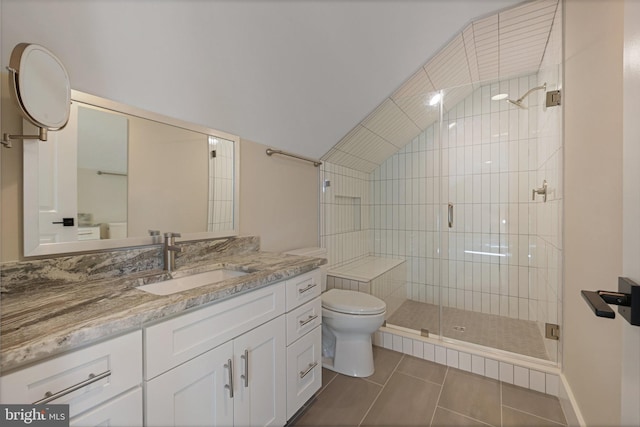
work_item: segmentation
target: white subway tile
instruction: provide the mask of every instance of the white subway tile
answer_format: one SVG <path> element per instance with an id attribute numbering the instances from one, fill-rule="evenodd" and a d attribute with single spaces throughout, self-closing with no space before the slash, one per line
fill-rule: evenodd
<path id="1" fill-rule="evenodd" d="M 477 355 L 472 355 L 472 372 L 476 374 L 484 376 L 485 374 L 485 358 Z"/>
<path id="2" fill-rule="evenodd" d="M 403 337 L 398 335 L 393 335 L 393 342 L 392 346 L 393 346 L 392 350 L 403 353 Z"/>
<path id="3" fill-rule="evenodd" d="M 459 352 L 458 359 L 459 357 L 459 364 L 458 368 L 465 371 L 470 372 L 472 371 L 472 359 L 470 354 L 468 353 L 463 352 Z"/>
<path id="4" fill-rule="evenodd" d="M 413 348 L 412 355 L 419 358 L 423 359 L 425 358 L 424 349 L 424 344 L 422 341 L 418 340 L 413 340 Z"/>
<path id="5" fill-rule="evenodd" d="M 393 339 L 394 335 L 390 333 L 386 332 L 384 332 L 383 335 L 383 345 L 385 349 L 389 349 L 392 350 L 393 348 Z"/>
<path id="6" fill-rule="evenodd" d="M 430 343 L 424 343 L 424 359 L 430 361 L 435 362 L 435 345 Z"/>
<path id="7" fill-rule="evenodd" d="M 530 389 L 543 393 L 547 392 L 546 391 L 546 380 L 545 373 L 538 371 L 534 370 L 530 370 L 529 385 Z"/>
<path id="8" fill-rule="evenodd" d="M 403 337 L 402 340 L 403 340 L 402 349 L 402 353 L 410 355 L 414 354 L 413 353 L 413 340 L 409 338 Z"/>
<path id="9" fill-rule="evenodd" d="M 545 376 L 545 386 L 546 393 L 558 397 L 559 395 L 560 381 L 557 375 L 547 373 Z"/>
<path id="10" fill-rule="evenodd" d="M 517 366 L 514 366 L 514 384 L 521 387 L 529 388 L 530 380 L 529 369 Z"/>
<path id="11" fill-rule="evenodd" d="M 459 366 L 459 352 L 455 350 L 451 349 L 447 349 L 446 354 L 447 361 L 446 364 L 451 367 L 458 368 Z"/>
<path id="12" fill-rule="evenodd" d="M 485 361 L 485 376 L 489 377 L 490 378 L 498 380 L 499 378 L 499 366 L 498 361 L 491 359 L 486 358 Z"/>
<path id="13" fill-rule="evenodd" d="M 505 362 L 501 362 L 499 363 L 500 375 L 500 381 L 511 384 L 513 384 L 514 380 L 513 375 L 514 377 L 513 365 Z"/>
<path id="14" fill-rule="evenodd" d="M 447 363 L 447 359 L 446 348 L 439 346 L 435 346 L 435 362 L 441 364 L 446 365 Z"/>

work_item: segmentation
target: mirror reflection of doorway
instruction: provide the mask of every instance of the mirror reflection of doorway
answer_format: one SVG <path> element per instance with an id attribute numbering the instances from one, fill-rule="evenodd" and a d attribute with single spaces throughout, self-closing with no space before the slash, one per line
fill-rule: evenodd
<path id="1" fill-rule="evenodd" d="M 125 116 L 96 109 L 79 106 L 77 127 L 78 141 L 78 240 L 99 239 L 118 239 L 127 237 L 128 137 L 129 119 Z"/>

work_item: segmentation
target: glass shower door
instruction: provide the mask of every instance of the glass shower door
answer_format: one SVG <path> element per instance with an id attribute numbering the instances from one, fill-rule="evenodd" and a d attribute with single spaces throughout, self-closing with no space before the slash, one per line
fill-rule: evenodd
<path id="1" fill-rule="evenodd" d="M 540 123 L 545 123 L 545 115 L 557 113 L 543 108 L 544 90 L 538 74 L 473 87 L 459 87 L 443 91 L 443 115 L 441 125 L 441 174 L 440 205 L 441 231 L 440 290 L 441 312 L 440 335 L 446 339 L 466 342 L 544 360 L 557 360 L 557 353 L 545 340 L 545 296 L 540 276 L 546 273 L 538 257 L 539 246 L 544 243 L 536 231 L 542 198 L 532 199 L 532 189 L 542 188 L 544 171 L 537 158 L 542 146 L 550 142 L 541 138 Z M 507 101 L 508 97 L 524 93 L 534 89 L 526 101 L 526 109 Z"/>

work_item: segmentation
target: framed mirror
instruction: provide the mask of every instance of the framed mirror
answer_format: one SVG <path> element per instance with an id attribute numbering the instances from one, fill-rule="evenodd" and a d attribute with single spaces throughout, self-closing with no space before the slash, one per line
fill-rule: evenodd
<path id="1" fill-rule="evenodd" d="M 51 135 L 48 142 L 24 140 L 24 257 L 160 243 L 162 238 L 150 236 L 150 230 L 180 232 L 184 241 L 238 235 L 239 165 L 239 138 L 233 135 L 146 111 L 73 90 L 69 121 L 65 128 Z M 31 125 L 24 121 L 25 131 Z"/>

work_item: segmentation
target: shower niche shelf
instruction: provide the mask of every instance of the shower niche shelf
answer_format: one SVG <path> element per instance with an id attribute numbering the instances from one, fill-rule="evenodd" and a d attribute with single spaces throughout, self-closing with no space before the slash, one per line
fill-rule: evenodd
<path id="1" fill-rule="evenodd" d="M 339 232 L 346 232 L 361 231 L 361 198 L 348 196 L 336 195 L 335 198 L 335 203 L 339 211 Z"/>

